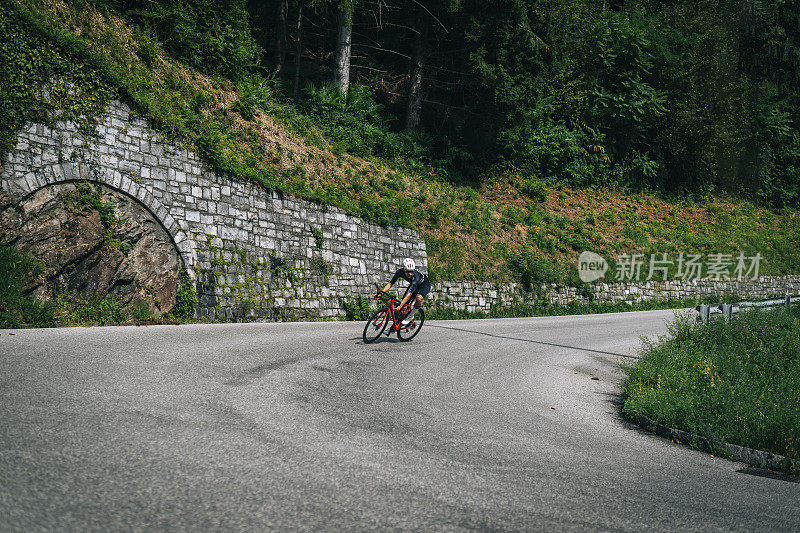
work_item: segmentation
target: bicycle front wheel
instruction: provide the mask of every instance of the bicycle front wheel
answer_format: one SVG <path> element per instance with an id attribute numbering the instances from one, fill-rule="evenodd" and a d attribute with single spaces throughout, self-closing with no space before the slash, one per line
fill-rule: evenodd
<path id="1" fill-rule="evenodd" d="M 397 333 L 398 337 L 401 341 L 408 341 L 414 338 L 419 332 L 424 322 L 425 317 L 423 309 L 418 309 L 411 323 L 407 325 L 399 324 Z"/>
<path id="2" fill-rule="evenodd" d="M 374 311 L 364 328 L 362 336 L 364 342 L 368 344 L 375 341 L 383 332 L 389 321 L 389 313 L 387 307 Z"/>

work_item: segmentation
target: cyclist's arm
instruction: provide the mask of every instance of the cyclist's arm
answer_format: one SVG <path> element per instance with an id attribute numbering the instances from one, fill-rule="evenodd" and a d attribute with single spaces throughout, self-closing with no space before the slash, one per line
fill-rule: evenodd
<path id="1" fill-rule="evenodd" d="M 409 300 L 411 298 L 412 292 L 406 292 L 401 302 L 399 303 L 397 307 L 402 308 Z"/>
<path id="2" fill-rule="evenodd" d="M 399 308 L 403 306 L 408 300 L 411 294 L 407 292 L 403 299 L 401 303 L 397 303 L 395 304 L 395 308 Z M 386 284 L 387 285 L 383 288 L 383 292 L 387 292 L 392 286 L 392 282 L 390 282 Z"/>
<path id="3" fill-rule="evenodd" d="M 383 291 L 383 292 L 387 292 L 400 277 L 401 275 L 402 269 L 399 269 L 394 275 L 390 281 L 384 286 Z"/>

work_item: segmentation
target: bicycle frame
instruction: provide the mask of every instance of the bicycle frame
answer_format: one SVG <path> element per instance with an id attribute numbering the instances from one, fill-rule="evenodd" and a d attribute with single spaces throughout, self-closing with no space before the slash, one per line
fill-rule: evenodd
<path id="1" fill-rule="evenodd" d="M 389 301 L 386 305 L 386 312 L 390 314 L 392 321 L 392 326 L 389 332 L 395 332 L 402 328 L 402 329 L 407 330 L 412 327 L 413 322 L 405 326 L 400 323 L 403 317 L 410 308 L 411 303 L 407 303 L 402 309 L 397 309 L 394 304 L 401 302 L 397 298 L 382 291 L 379 291 L 389 297 Z M 402 313 L 400 321 L 395 315 L 395 311 L 403 311 L 405 308 L 406 313 Z"/>

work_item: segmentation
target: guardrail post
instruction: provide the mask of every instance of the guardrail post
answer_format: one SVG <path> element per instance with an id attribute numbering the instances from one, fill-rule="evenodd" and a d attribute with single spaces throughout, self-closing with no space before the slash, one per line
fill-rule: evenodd
<path id="1" fill-rule="evenodd" d="M 701 321 L 706 326 L 709 322 L 710 310 L 710 306 L 708 305 L 703 305 L 705 304 L 699 306 L 699 309 Z"/>
<path id="2" fill-rule="evenodd" d="M 787 309 L 789 309 L 791 305 L 791 297 L 790 295 L 786 295 L 785 298 L 785 304 Z"/>
<path id="3" fill-rule="evenodd" d="M 721 310 L 722 310 L 725 322 L 729 323 L 731 321 L 732 313 L 732 309 L 733 305 L 731 304 L 722 304 L 721 306 Z"/>

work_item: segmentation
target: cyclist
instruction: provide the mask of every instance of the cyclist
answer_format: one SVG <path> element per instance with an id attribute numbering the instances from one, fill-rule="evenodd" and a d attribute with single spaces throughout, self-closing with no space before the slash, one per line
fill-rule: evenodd
<path id="1" fill-rule="evenodd" d="M 401 278 L 410 283 L 401 301 L 397 306 L 398 309 L 403 307 L 413 298 L 415 299 L 414 306 L 401 323 L 405 325 L 409 324 L 412 320 L 417 311 L 421 307 L 424 297 L 427 296 L 431 289 L 431 285 L 429 280 L 426 275 L 416 269 L 416 265 L 413 259 L 406 257 L 403 261 L 403 267 L 397 270 L 392 279 L 382 290 L 386 292 Z"/>

